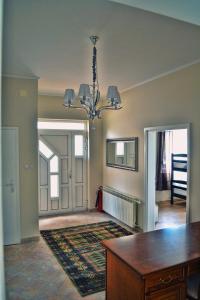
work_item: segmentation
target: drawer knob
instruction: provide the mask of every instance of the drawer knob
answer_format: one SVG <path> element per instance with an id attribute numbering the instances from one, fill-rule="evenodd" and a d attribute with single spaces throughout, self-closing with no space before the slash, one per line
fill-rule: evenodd
<path id="1" fill-rule="evenodd" d="M 169 284 L 173 279 L 173 278 L 170 274 L 168 277 L 164 279 L 162 278 L 160 278 L 160 283 L 165 284 Z"/>

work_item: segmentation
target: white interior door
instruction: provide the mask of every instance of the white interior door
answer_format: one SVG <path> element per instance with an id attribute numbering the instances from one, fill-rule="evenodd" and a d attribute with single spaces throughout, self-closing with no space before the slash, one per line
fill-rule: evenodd
<path id="1" fill-rule="evenodd" d="M 2 173 L 3 195 L 3 212 L 4 244 L 7 245 L 13 244 L 20 243 L 20 210 L 19 187 L 19 167 L 18 130 L 17 128 L 3 128 L 2 131 Z"/>
<path id="2" fill-rule="evenodd" d="M 57 214 L 68 212 L 83 210 L 87 209 L 86 192 L 86 160 L 85 137 L 84 133 L 75 132 L 45 131 L 44 130 L 39 132 L 39 188 L 40 186 L 39 195 L 39 205 L 40 215 Z"/>

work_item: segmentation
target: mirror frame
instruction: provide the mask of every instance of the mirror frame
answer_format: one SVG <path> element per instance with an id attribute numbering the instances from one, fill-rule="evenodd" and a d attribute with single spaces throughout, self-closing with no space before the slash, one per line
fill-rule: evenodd
<path id="1" fill-rule="evenodd" d="M 111 167 L 117 168 L 124 169 L 132 171 L 138 171 L 138 137 L 133 137 L 129 138 L 120 138 L 106 139 L 106 166 Z M 133 167 L 125 166 L 118 164 L 109 163 L 108 160 L 108 143 L 111 142 L 116 142 L 123 141 L 134 141 L 135 143 L 135 168 Z"/>

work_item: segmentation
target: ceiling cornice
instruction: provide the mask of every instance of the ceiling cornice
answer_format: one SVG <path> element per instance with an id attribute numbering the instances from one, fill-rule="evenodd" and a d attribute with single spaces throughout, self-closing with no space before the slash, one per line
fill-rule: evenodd
<path id="1" fill-rule="evenodd" d="M 128 6 L 137 8 L 151 12 L 165 16 L 181 21 L 200 26 L 200 1 L 198 0 L 167 0 L 163 1 L 157 0 L 150 0 L 152 1 L 146 0 L 107 0 L 109 1 L 126 5 Z"/>
<path id="2" fill-rule="evenodd" d="M 178 67 L 166 72 L 164 72 L 156 76 L 154 76 L 144 81 L 137 84 L 131 86 L 127 88 L 120 91 L 120 93 L 123 93 L 135 88 L 136 88 L 150 82 L 158 79 L 169 75 L 177 72 L 188 68 L 196 64 L 198 64 L 200 63 L 200 59 L 196 60 L 192 62 Z"/>
<path id="3" fill-rule="evenodd" d="M 38 91 L 38 95 L 41 96 L 57 97 L 62 97 L 63 98 L 64 97 L 64 93 L 55 92 L 51 92 L 45 91 L 46 92 L 40 91 Z"/>
<path id="4" fill-rule="evenodd" d="M 23 79 L 34 80 L 38 80 L 41 78 L 35 75 L 27 75 L 11 74 L 4 73 L 3 72 L 2 77 L 10 78 Z"/>

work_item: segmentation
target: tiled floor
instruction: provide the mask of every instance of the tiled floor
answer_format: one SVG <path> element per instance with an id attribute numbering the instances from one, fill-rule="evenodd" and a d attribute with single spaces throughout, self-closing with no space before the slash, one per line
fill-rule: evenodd
<path id="1" fill-rule="evenodd" d="M 80 299 L 89 300 L 105 300 L 105 293 L 103 292 L 84 297 L 81 297 L 72 283 L 57 261 L 55 257 L 42 238 L 40 240 L 23 244 L 10 246 L 5 247 L 6 278 L 7 292 L 7 299 L 12 300 L 63 300 L 76 300 Z M 101 213 L 93 212 L 91 213 L 85 213 L 66 216 L 53 217 L 49 218 L 44 218 L 40 220 L 40 229 L 47 229 L 79 225 L 82 224 L 99 222 L 111 219 L 108 215 Z"/>
<path id="2" fill-rule="evenodd" d="M 72 283 L 57 261 L 55 257 L 42 238 L 40 240 L 23 244 L 10 246 L 5 247 L 6 280 L 7 290 L 7 300 L 14 300 L 65 300 L 105 300 L 105 293 L 103 292 L 84 297 L 81 297 Z M 108 220 L 112 218 L 105 214 L 96 212 L 85 213 L 63 216 L 44 218 L 40 218 L 40 229 L 46 229 L 59 228 L 99 222 Z M 173 211 L 169 204 L 160 206 L 160 221 L 156 229 L 166 227 L 171 224 L 182 224 L 185 220 L 185 206 L 175 203 Z"/>
<path id="3" fill-rule="evenodd" d="M 166 201 L 160 202 L 159 207 L 159 221 L 156 225 L 156 229 L 160 229 L 174 226 L 181 225 L 186 223 L 186 206 L 185 201 L 180 200 L 176 200 L 172 206 L 170 203 L 170 201 Z"/>

